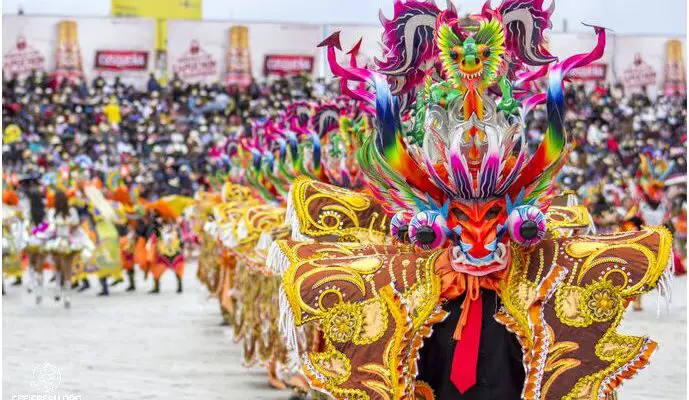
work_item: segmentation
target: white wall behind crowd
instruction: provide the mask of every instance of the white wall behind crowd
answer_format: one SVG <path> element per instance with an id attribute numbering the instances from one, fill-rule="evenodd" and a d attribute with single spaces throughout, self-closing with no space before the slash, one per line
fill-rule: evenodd
<path id="1" fill-rule="evenodd" d="M 198 53 L 203 53 L 206 59 L 215 61 L 216 70 L 211 73 L 211 68 L 201 68 L 196 71 L 189 71 L 185 80 L 209 83 L 223 78 L 227 70 L 228 54 L 230 43 L 229 31 L 232 26 L 242 26 L 248 28 L 248 42 L 251 70 L 254 76 L 259 77 L 263 76 L 264 68 L 264 60 L 266 55 L 303 55 L 317 58 L 319 51 L 316 46 L 321 40 L 322 28 L 317 25 L 283 24 L 207 22 L 184 20 L 168 21 L 168 71 L 173 72 L 179 69 L 181 59 L 189 56 L 193 45 L 199 44 Z"/>
<path id="2" fill-rule="evenodd" d="M 145 19 L 30 17 L 4 15 L 3 20 L 3 70 L 6 74 L 14 72 L 27 73 L 37 67 L 53 72 L 60 62 L 73 62 L 71 53 L 64 56 L 64 45 L 75 44 L 81 59 L 81 69 L 88 80 L 100 73 L 107 77 L 118 75 L 124 80 L 143 87 L 150 72 L 156 70 L 155 41 L 155 24 L 153 20 Z M 373 57 L 381 57 L 378 45 L 382 28 L 371 25 L 323 25 L 172 20 L 168 24 L 168 46 L 165 69 L 170 77 L 176 70 L 184 80 L 199 82 L 226 82 L 232 47 L 230 29 L 239 26 L 245 27 L 248 36 L 247 47 L 252 75 L 260 79 L 264 77 L 266 57 L 312 59 L 311 71 L 316 76 L 330 77 L 323 50 L 316 47 L 326 36 L 335 31 L 341 31 L 342 55 L 354 45 L 359 38 L 363 38 L 360 54 L 360 65 L 373 64 Z M 686 82 L 683 72 L 686 58 L 686 37 L 617 35 L 610 33 L 605 55 L 602 60 L 584 72 L 581 78 L 589 80 L 619 81 L 634 90 L 646 85 L 652 96 L 662 88 L 668 74 L 669 64 L 678 64 L 674 70 L 682 72 L 681 81 Z M 596 42 L 593 33 L 551 33 L 549 37 L 551 53 L 563 57 L 590 50 Z M 71 25 L 76 26 L 74 38 L 60 26 L 62 21 L 73 21 Z M 674 45 L 668 46 L 668 41 L 674 41 Z"/>
<path id="3" fill-rule="evenodd" d="M 2 36 L 3 56 L 3 72 L 8 75 L 15 71 L 20 74 L 28 73 L 35 67 L 40 69 L 41 64 L 46 71 L 55 71 L 57 62 L 59 45 L 76 40 L 79 50 L 84 73 L 87 78 L 94 78 L 99 72 L 106 78 L 116 75 L 112 68 L 96 70 L 96 55 L 98 51 L 125 51 L 135 53 L 145 52 L 148 56 L 148 64 L 145 68 L 131 69 L 121 74 L 123 81 L 137 84 L 146 81 L 150 69 L 155 42 L 155 25 L 152 19 L 81 18 L 68 20 L 76 22 L 76 32 L 58 28 L 60 23 L 68 19 L 56 17 L 37 17 L 3 16 Z M 76 37 L 68 37 L 76 33 Z"/>
<path id="4" fill-rule="evenodd" d="M 580 22 L 604 26 L 619 34 L 641 34 L 686 36 L 686 0 L 664 0 L 656 3 L 645 0 L 556 0 L 552 21 L 554 31 L 584 32 L 588 29 Z M 393 0 L 262 0 L 258 1 L 236 0 L 195 0 L 201 4 L 203 20 L 271 22 L 316 24 L 378 24 L 378 10 L 382 9 L 387 16 L 393 11 Z M 20 7 L 28 15 L 50 15 L 72 17 L 104 17 L 111 14 L 111 0 L 2 0 L 2 14 L 16 14 Z M 461 12 L 477 12 L 487 0 L 452 0 Z M 500 0 L 491 0 L 492 6 L 498 4 Z M 440 5 L 445 4 L 444 0 L 435 0 Z M 545 0 L 546 7 L 554 0 Z"/>

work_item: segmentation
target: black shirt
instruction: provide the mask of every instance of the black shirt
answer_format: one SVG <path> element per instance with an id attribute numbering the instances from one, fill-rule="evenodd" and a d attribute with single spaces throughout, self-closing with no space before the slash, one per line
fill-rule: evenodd
<path id="1" fill-rule="evenodd" d="M 523 353 L 515 335 L 511 333 L 493 317 L 502 303 L 494 291 L 482 290 L 483 304 L 482 325 L 479 348 L 476 385 L 461 395 L 450 379 L 450 374 L 456 341 L 452 338 L 461 313 L 461 306 L 464 296 L 446 303 L 443 308 L 451 313 L 446 320 L 433 326 L 433 335 L 424 341 L 420 354 L 418 379 L 428 383 L 434 391 L 436 400 L 520 400 L 525 377 L 522 361 Z"/>

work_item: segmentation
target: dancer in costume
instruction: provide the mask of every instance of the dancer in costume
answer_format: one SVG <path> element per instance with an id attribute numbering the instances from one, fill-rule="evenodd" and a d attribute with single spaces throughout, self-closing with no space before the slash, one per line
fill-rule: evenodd
<path id="1" fill-rule="evenodd" d="M 54 207 L 50 209 L 47 215 L 49 238 L 45 245 L 45 249 L 52 257 L 57 272 L 57 292 L 55 296 L 55 301 L 63 300 L 65 308 L 69 308 L 71 303 L 72 273 L 77 260 L 85 246 L 86 237 L 81 228 L 79 216 L 75 208 L 69 205 L 69 201 L 66 192 L 57 189 L 54 196 Z"/>
<path id="2" fill-rule="evenodd" d="M 573 207 L 551 214 L 552 184 L 565 159 L 568 147 L 563 86 L 567 73 L 601 58 L 605 45 L 605 29 L 594 27 L 598 42 L 592 51 L 559 61 L 546 50 L 543 34 L 553 9 L 543 9 L 543 1 L 504 0 L 494 9 L 487 3 L 479 14 L 460 19 L 452 5 L 443 11 L 430 1 L 396 1 L 392 19 L 383 18 L 385 57 L 376 70 L 341 66 L 337 63 L 338 35 L 324 40 L 331 68 L 350 95 L 376 108 L 375 132 L 364 140 L 358 159 L 375 199 L 339 188 L 307 181 L 295 182 L 287 211 L 295 237 L 317 237 L 319 241 L 276 241 L 267 261 L 281 277 L 281 324 L 288 346 L 296 352 L 311 386 L 339 399 L 363 398 L 484 399 L 611 399 L 620 383 L 646 364 L 656 345 L 648 338 L 622 335 L 616 331 L 630 298 L 656 287 L 666 294 L 672 237 L 664 227 L 648 227 L 639 232 L 608 235 L 559 234 L 560 229 L 575 232 L 582 224 L 586 209 Z M 529 154 L 522 121 L 540 104 L 544 103 L 549 127 L 536 150 Z M 319 349 L 300 347 L 299 327 L 318 322 L 324 335 Z M 373 239 L 388 231 L 378 224 L 382 217 L 392 217 L 388 233 L 395 244 L 377 244 Z M 530 92 L 533 80 L 547 75 L 547 92 Z M 361 243 L 323 243 L 342 238 L 360 238 Z M 348 83 L 366 83 L 373 91 L 349 88 Z"/>
<path id="3" fill-rule="evenodd" d="M 137 243 L 137 230 L 142 221 L 143 207 L 135 205 L 136 197 L 131 195 L 129 190 L 124 186 L 119 186 L 114 192 L 112 197 L 117 205 L 116 210 L 120 223 L 116 226 L 120 235 L 120 256 L 123 268 L 126 272 L 129 284 L 125 291 L 134 291 L 136 288 L 134 274 L 135 274 L 134 267 L 136 263 L 135 251 Z M 115 286 L 115 282 L 110 286 Z"/>
<path id="4" fill-rule="evenodd" d="M 177 281 L 177 293 L 183 293 L 183 288 L 182 279 L 184 271 L 184 245 L 181 240 L 181 236 L 177 221 L 178 216 L 166 201 L 162 200 L 158 200 L 149 206 L 154 212 L 155 218 L 151 229 L 152 233 L 149 237 L 149 251 L 152 256 L 150 259 L 150 270 L 153 276 L 154 282 L 154 286 L 150 293 L 155 294 L 160 293 L 160 278 L 167 269 L 174 271 Z"/>
<path id="5" fill-rule="evenodd" d="M 195 247 L 200 245 L 200 238 L 197 231 L 194 226 L 193 214 L 197 211 L 194 207 L 187 207 L 184 211 L 180 218 L 179 226 L 182 240 L 185 245 L 184 248 L 187 256 L 191 254 L 191 253 Z"/>
<path id="6" fill-rule="evenodd" d="M 90 209 L 92 221 L 92 229 L 95 240 L 95 248 L 92 256 L 88 259 L 87 264 L 93 268 L 94 272 L 101 284 L 101 291 L 97 296 L 108 296 L 109 292 L 108 277 L 117 280 L 122 280 L 122 264 L 120 256 L 120 238 L 116 226 L 120 222 L 112 204 L 105 198 L 101 190 L 93 186 L 89 186 L 84 190 L 90 204 Z"/>
<path id="7" fill-rule="evenodd" d="M 135 272 L 134 268 L 135 264 L 136 229 L 141 217 L 132 210 L 131 212 L 126 211 L 125 224 L 121 225 L 120 248 L 120 252 L 122 267 L 126 272 L 129 284 L 125 290 L 128 291 L 135 291 L 136 287 L 135 282 Z"/>
<path id="8" fill-rule="evenodd" d="M 29 283 L 27 288 L 29 292 L 35 291 L 35 298 L 36 304 L 41 304 L 43 293 L 43 267 L 47 257 L 45 246 L 48 236 L 48 224 L 45 220 L 46 216 L 46 207 L 44 201 L 44 193 L 38 181 L 38 178 L 34 176 L 28 176 L 22 182 L 25 188 L 29 206 L 29 240 L 26 249 L 29 267 Z"/>
<path id="9" fill-rule="evenodd" d="M 8 188 L 2 191 L 2 200 L 3 204 L 2 213 L 2 258 L 3 280 L 3 295 L 5 294 L 4 277 L 8 276 L 16 278 L 12 286 L 21 285 L 22 279 L 22 255 L 24 250 L 28 243 L 29 237 L 27 222 L 22 212 L 19 208 L 19 198 L 16 192 Z"/>
<path id="10" fill-rule="evenodd" d="M 72 270 L 72 289 L 78 289 L 80 293 L 90 288 L 90 283 L 88 279 L 87 262 L 93 250 L 95 241 L 95 236 L 91 229 L 91 216 L 85 196 L 81 187 L 78 187 L 75 191 L 75 195 L 69 199 L 70 206 L 76 209 L 80 221 L 81 231 L 84 236 L 85 249 L 82 252 L 81 256 L 76 258 Z M 78 286 L 81 282 L 81 287 Z"/>
<path id="11" fill-rule="evenodd" d="M 626 223 L 627 230 L 639 230 L 646 226 L 654 226 L 659 225 L 671 227 L 671 209 L 669 200 L 666 193 L 667 189 L 665 182 L 674 169 L 674 162 L 654 158 L 647 154 L 640 154 L 640 166 L 637 176 L 637 181 L 631 185 L 634 203 L 633 213 L 630 212 L 625 221 L 634 222 L 636 226 Z M 673 268 L 684 269 L 682 262 L 677 253 L 673 250 Z M 633 300 L 633 309 L 640 312 L 643 308 L 640 295 Z"/>
<path id="12" fill-rule="evenodd" d="M 143 217 L 141 223 L 137 224 L 135 231 L 136 237 L 134 252 L 134 261 L 144 273 L 144 280 L 148 279 L 151 263 L 151 259 L 149 255 L 149 245 L 148 247 L 149 238 L 153 231 L 152 227 L 154 226 L 154 216 L 152 210 L 146 210 L 144 205 Z"/>

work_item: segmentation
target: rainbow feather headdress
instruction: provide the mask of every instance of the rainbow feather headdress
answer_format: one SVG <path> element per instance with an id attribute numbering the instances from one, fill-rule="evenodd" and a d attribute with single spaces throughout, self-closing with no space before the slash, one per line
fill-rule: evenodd
<path id="1" fill-rule="evenodd" d="M 590 53 L 575 55 L 561 62 L 547 52 L 542 32 L 550 26 L 549 17 L 553 9 L 542 9 L 542 0 L 506 0 L 494 10 L 486 3 L 481 13 L 459 20 L 453 5 L 442 11 L 431 1 L 406 1 L 396 0 L 393 19 L 382 18 L 384 61 L 377 60 L 377 70 L 339 65 L 335 51 L 340 48 L 338 32 L 320 44 L 327 47 L 330 67 L 350 96 L 376 109 L 375 133 L 365 140 L 359 154 L 359 161 L 371 184 L 371 189 L 391 213 L 401 210 L 416 212 L 456 200 L 487 199 L 506 196 L 547 209 L 553 179 L 560 168 L 567 152 L 567 135 L 564 129 L 564 107 L 563 82 L 569 70 L 589 64 L 602 56 L 605 44 L 604 28 L 594 27 L 599 42 Z M 535 153 L 528 153 L 522 121 L 533 108 L 545 102 L 549 127 Z M 468 75 L 461 67 L 469 51 L 483 51 L 482 68 Z M 547 75 L 547 92 L 531 93 L 522 89 L 530 87 L 529 83 Z M 415 130 L 420 131 L 420 140 L 410 140 Z M 409 94 L 415 94 L 415 103 L 408 100 Z M 508 101 L 516 105 L 510 111 Z M 403 123 L 410 118 L 414 123 Z"/>
<path id="2" fill-rule="evenodd" d="M 484 275 L 504 269 L 509 262 L 509 241 L 532 246 L 545 236 L 545 213 L 551 201 L 554 179 L 566 158 L 568 140 L 564 125 L 565 109 L 563 87 L 568 72 L 597 60 L 603 55 L 606 40 L 605 29 L 596 26 L 597 44 L 590 53 L 579 54 L 560 61 L 546 50 L 543 32 L 550 27 L 551 9 L 543 9 L 543 0 L 504 0 L 495 10 L 487 3 L 479 13 L 460 20 L 452 4 L 442 11 L 431 1 L 396 1 L 392 19 L 382 18 L 384 61 L 377 61 L 377 69 L 361 68 L 352 63 L 348 67 L 338 64 L 336 50 L 340 49 L 339 34 L 335 33 L 320 44 L 325 47 L 332 72 L 341 79 L 342 92 L 375 109 L 374 133 L 363 139 L 357 158 L 372 193 L 392 217 L 391 232 L 398 240 L 408 241 L 424 249 L 451 246 L 453 269 L 476 275 Z M 522 122 L 534 108 L 545 103 L 548 124 L 544 137 L 533 154 L 529 152 Z M 532 83 L 543 76 L 547 78 L 547 92 L 531 92 Z"/>
<path id="3" fill-rule="evenodd" d="M 638 174 L 638 188 L 645 198 L 652 201 L 657 202 L 661 201 L 666 186 L 669 179 L 675 168 L 675 162 L 667 160 L 663 158 L 657 158 L 649 154 L 640 154 L 640 164 Z"/>

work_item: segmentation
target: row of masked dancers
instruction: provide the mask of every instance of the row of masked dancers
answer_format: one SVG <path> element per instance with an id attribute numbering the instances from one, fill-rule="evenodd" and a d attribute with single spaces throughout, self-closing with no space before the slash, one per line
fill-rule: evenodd
<path id="1" fill-rule="evenodd" d="M 44 175 L 33 174 L 3 176 L 2 211 L 3 243 L 3 277 L 12 280 L 11 286 L 25 285 L 28 291 L 35 295 L 36 303 L 41 303 L 44 293 L 45 279 L 56 282 L 55 300 L 64 302 L 65 307 L 70 307 L 72 291 L 82 292 L 91 288 L 91 279 L 95 277 L 100 283 L 99 296 L 108 296 L 112 287 L 127 282 L 126 292 L 136 290 L 135 270 L 141 271 L 145 280 L 152 279 L 151 294 L 160 293 L 160 278 L 168 269 L 177 276 L 177 293 L 183 292 L 183 283 L 185 243 L 195 243 L 187 232 L 182 214 L 188 199 L 176 196 L 149 201 L 137 197 L 135 189 L 123 185 L 103 185 L 100 179 L 73 179 L 70 185 L 45 183 Z M 3 278 L 3 294 L 5 294 L 5 282 Z M 108 176 L 107 181 L 112 182 L 113 178 Z"/>

